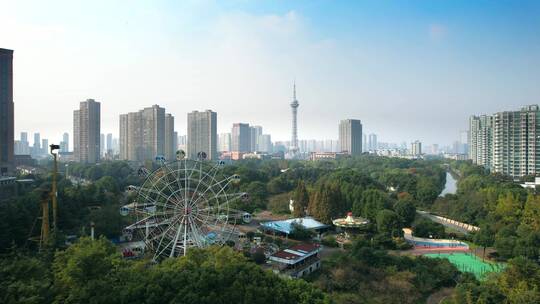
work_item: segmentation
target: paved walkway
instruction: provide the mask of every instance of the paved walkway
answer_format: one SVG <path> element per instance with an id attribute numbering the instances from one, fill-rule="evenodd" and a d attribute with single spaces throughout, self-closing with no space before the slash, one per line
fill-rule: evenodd
<path id="1" fill-rule="evenodd" d="M 453 229 L 465 234 L 468 234 L 472 232 L 480 230 L 480 228 L 469 224 L 460 222 L 447 218 L 431 214 L 431 213 L 425 211 L 417 210 L 417 213 L 433 221 L 441 224 L 445 226 L 446 227 Z"/>

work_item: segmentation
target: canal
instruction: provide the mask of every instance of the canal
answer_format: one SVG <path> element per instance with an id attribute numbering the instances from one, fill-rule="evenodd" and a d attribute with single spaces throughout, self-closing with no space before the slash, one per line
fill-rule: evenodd
<path id="1" fill-rule="evenodd" d="M 444 196 L 447 194 L 455 194 L 457 190 L 457 182 L 455 178 L 448 172 L 446 172 L 446 183 L 444 188 L 440 195 L 440 196 Z"/>

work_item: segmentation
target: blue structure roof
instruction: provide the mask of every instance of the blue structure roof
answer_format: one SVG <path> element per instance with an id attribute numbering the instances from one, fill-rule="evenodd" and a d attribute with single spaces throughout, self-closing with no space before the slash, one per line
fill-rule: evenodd
<path id="1" fill-rule="evenodd" d="M 323 229 L 329 227 L 329 226 L 317 221 L 311 217 L 305 217 L 303 218 L 297 218 L 279 221 L 263 222 L 260 225 L 265 229 L 269 229 L 287 234 L 290 234 L 292 231 L 292 224 L 295 223 L 302 225 L 306 229 L 312 230 L 316 230 Z"/>

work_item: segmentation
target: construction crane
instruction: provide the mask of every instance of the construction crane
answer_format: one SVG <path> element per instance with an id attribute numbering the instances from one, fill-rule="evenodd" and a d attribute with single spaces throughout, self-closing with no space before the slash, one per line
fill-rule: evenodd
<path id="1" fill-rule="evenodd" d="M 53 175 L 52 189 L 51 194 L 52 201 L 53 215 L 53 228 L 56 233 L 57 227 L 57 177 L 58 165 L 57 163 L 58 153 L 55 153 L 56 150 L 60 149 L 60 146 L 55 144 L 51 144 L 50 147 L 50 153 L 53 157 L 54 162 Z"/>
<path id="2" fill-rule="evenodd" d="M 39 247 L 40 249 L 47 245 L 49 240 L 50 227 L 49 224 L 49 192 L 46 190 L 42 190 L 41 197 L 42 216 L 41 219 L 42 219 L 41 232 L 39 243 Z"/>

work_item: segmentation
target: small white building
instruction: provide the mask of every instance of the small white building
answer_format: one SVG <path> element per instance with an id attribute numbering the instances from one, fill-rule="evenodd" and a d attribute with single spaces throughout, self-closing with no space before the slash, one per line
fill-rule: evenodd
<path id="1" fill-rule="evenodd" d="M 523 188 L 536 189 L 537 186 L 540 186 L 540 177 L 535 177 L 535 181 L 533 182 L 525 182 L 521 184 L 520 184 Z"/>

